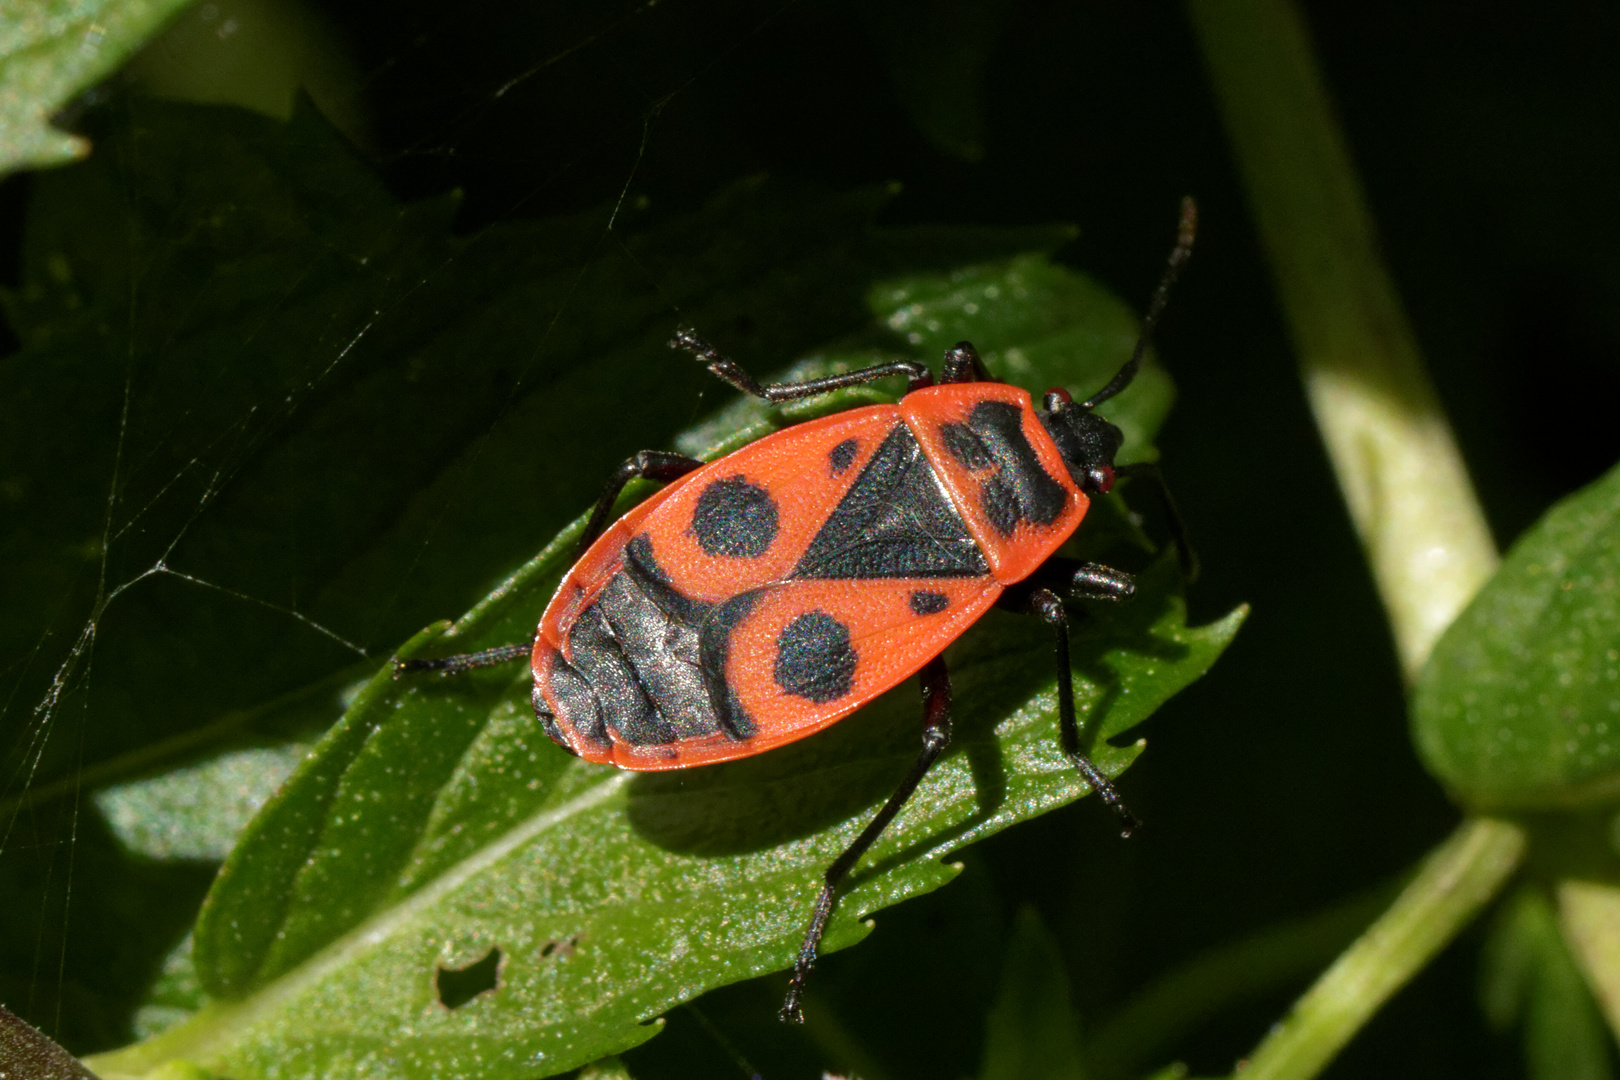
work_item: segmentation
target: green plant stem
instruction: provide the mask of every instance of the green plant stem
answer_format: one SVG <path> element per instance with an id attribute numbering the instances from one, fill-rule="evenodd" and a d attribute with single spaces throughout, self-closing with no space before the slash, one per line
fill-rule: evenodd
<path id="1" fill-rule="evenodd" d="M 1556 885 L 1556 894 L 1561 932 L 1612 1030 L 1620 1035 L 1620 889 L 1612 882 L 1566 879 Z"/>
<path id="2" fill-rule="evenodd" d="M 1469 818 L 1424 861 L 1417 875 L 1385 913 L 1348 949 L 1323 974 L 1238 1070 L 1243 1080 L 1304 1080 L 1317 1074 L 1384 1003 L 1454 937 L 1500 889 L 1522 861 L 1527 841 L 1521 827 L 1495 818 Z"/>
<path id="3" fill-rule="evenodd" d="M 1403 670 L 1409 682 L 1421 667 L 1435 641 L 1494 570 L 1499 556 L 1378 245 L 1374 226 L 1298 11 L 1289 0 L 1189 0 L 1188 4 L 1300 363 L 1308 397 L 1391 623 Z"/>
<path id="4" fill-rule="evenodd" d="M 1392 901 L 1407 878 L 1403 877 L 1338 903 L 1332 907 L 1211 948 L 1149 984 L 1100 1025 L 1086 1043 L 1085 1056 L 1090 1074 L 1100 1077 L 1138 1077 L 1144 1068 L 1162 1057 L 1174 1043 L 1223 1010 L 1299 985 L 1356 939 Z"/>

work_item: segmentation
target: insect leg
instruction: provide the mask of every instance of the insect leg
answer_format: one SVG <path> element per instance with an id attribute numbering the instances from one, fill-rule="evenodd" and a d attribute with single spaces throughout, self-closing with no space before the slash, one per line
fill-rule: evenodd
<path id="1" fill-rule="evenodd" d="M 574 556 L 575 562 L 605 529 L 616 499 L 629 480 L 641 478 L 663 481 L 677 479 L 703 466 L 703 462 L 683 455 L 645 449 L 626 460 L 613 474 L 591 513 Z M 460 674 L 473 669 L 505 663 L 529 655 L 533 649 L 533 638 L 529 642 L 496 647 L 478 652 L 431 659 L 394 660 L 394 677 L 412 673 L 431 671 L 451 675 Z"/>
<path id="2" fill-rule="evenodd" d="M 529 655 L 533 648 L 533 641 L 496 647 L 469 654 L 460 654 L 434 659 L 395 659 L 393 675 L 397 679 L 403 674 L 431 671 L 454 675 L 478 668 L 503 664 Z"/>
<path id="3" fill-rule="evenodd" d="M 669 343 L 671 347 L 690 352 L 715 375 L 738 390 L 774 403 L 808 397 L 897 375 L 905 375 L 908 380 L 908 392 L 933 385 L 933 377 L 927 366 L 917 361 L 897 360 L 858 370 L 797 383 L 761 384 L 739 365 L 722 354 L 690 328 L 680 328 Z"/>
<path id="4" fill-rule="evenodd" d="M 1036 588 L 1044 587 L 1069 598 L 1121 601 L 1134 595 L 1135 581 L 1132 575 L 1099 563 L 1052 556 L 1029 579 L 1008 589 L 998 606 L 1021 613 L 1031 613 L 1031 596 Z"/>
<path id="5" fill-rule="evenodd" d="M 1149 481 L 1154 485 L 1164 507 L 1166 522 L 1177 548 L 1178 557 L 1184 576 L 1189 582 L 1197 578 L 1200 567 L 1199 559 L 1193 547 L 1184 521 L 1157 464 L 1149 461 L 1114 467 L 1116 479 L 1139 478 Z"/>
<path id="6" fill-rule="evenodd" d="M 594 507 L 581 536 L 574 555 L 574 561 L 578 560 L 606 529 L 617 498 L 627 484 L 633 479 L 647 479 L 666 482 L 681 478 L 706 464 L 698 459 L 679 454 L 653 450 L 642 450 L 624 462 L 613 473 Z"/>
<path id="7" fill-rule="evenodd" d="M 783 1021 L 802 1022 L 801 1000 L 805 983 L 817 958 L 820 942 L 834 905 L 836 890 L 851 869 L 903 807 L 929 769 L 949 742 L 951 731 L 951 698 L 949 676 L 942 656 L 937 656 L 920 671 L 924 719 L 923 750 L 895 792 L 862 832 L 826 871 L 822 890 L 818 896 L 810 925 L 796 960 L 787 995 L 779 1016 Z"/>
<path id="8" fill-rule="evenodd" d="M 1054 629 L 1060 723 L 1060 736 L 1063 749 L 1086 781 L 1100 797 L 1121 819 L 1124 836 L 1128 836 L 1140 823 L 1124 804 L 1117 790 L 1079 747 L 1079 730 L 1075 712 L 1072 669 L 1070 664 L 1067 613 L 1059 596 L 1051 590 L 1043 587 L 1029 593 L 1028 610 L 1039 617 Z"/>
<path id="9" fill-rule="evenodd" d="M 940 382 L 946 384 L 969 382 L 998 382 L 989 372 L 976 350 L 970 342 L 962 341 L 946 351 Z"/>

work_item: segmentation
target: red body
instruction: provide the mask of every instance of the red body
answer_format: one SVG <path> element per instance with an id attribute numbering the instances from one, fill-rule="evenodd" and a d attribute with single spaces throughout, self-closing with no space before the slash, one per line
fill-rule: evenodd
<path id="1" fill-rule="evenodd" d="M 671 483 L 612 525 L 567 573 L 543 616 L 532 656 L 536 707 L 552 737 L 581 757 L 635 771 L 680 768 L 748 756 L 817 732 L 916 672 L 986 611 L 1006 587 L 1032 574 L 1078 527 L 1089 505 L 1022 388 L 979 381 L 916 390 L 894 405 L 859 408 L 783 430 Z"/>

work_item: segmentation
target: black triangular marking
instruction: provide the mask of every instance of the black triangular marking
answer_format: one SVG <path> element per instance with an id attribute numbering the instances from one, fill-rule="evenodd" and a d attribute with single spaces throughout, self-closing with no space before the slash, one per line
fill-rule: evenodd
<path id="1" fill-rule="evenodd" d="M 816 536 L 791 576 L 795 578 L 832 579 L 971 577 L 989 574 L 988 562 L 943 491 L 917 441 L 904 423 L 896 424 Z"/>

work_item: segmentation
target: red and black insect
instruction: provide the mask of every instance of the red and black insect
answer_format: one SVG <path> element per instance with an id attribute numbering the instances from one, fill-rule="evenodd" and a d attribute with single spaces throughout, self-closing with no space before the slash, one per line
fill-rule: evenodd
<path id="1" fill-rule="evenodd" d="M 581 758 L 630 770 L 678 769 L 750 756 L 820 731 L 913 674 L 921 674 L 924 749 L 891 798 L 827 872 L 793 974 L 782 1018 L 800 1020 L 800 997 L 841 881 L 905 803 L 950 740 L 952 702 L 942 650 L 993 605 L 1036 614 L 1055 631 L 1062 745 L 1084 778 L 1131 828 L 1135 823 L 1110 782 L 1079 749 L 1068 648 L 1066 598 L 1125 599 L 1134 589 L 1130 575 L 1056 554 L 1087 513 L 1089 500 L 1128 476 L 1156 484 L 1189 577 L 1194 567 L 1184 531 L 1156 465 L 1113 465 L 1123 433 L 1093 410 L 1132 382 L 1175 277 L 1191 253 L 1196 213 L 1187 200 L 1178 238 L 1131 358 L 1103 388 L 1078 404 L 1062 389 L 1050 390 L 1038 410 L 1026 390 L 994 381 L 969 342 L 948 349 L 937 385 L 926 365 L 904 360 L 796 384 L 763 385 L 688 329 L 673 340 L 734 388 L 778 403 L 903 374 L 909 389 L 897 404 L 858 408 L 785 429 L 711 463 L 660 451 L 641 451 L 618 468 L 589 517 L 575 562 L 549 603 L 532 643 L 443 659 L 399 661 L 399 671 L 454 671 L 531 656 L 535 716 L 550 738 Z M 670 483 L 610 525 L 611 510 L 624 485 L 638 477 Z"/>

